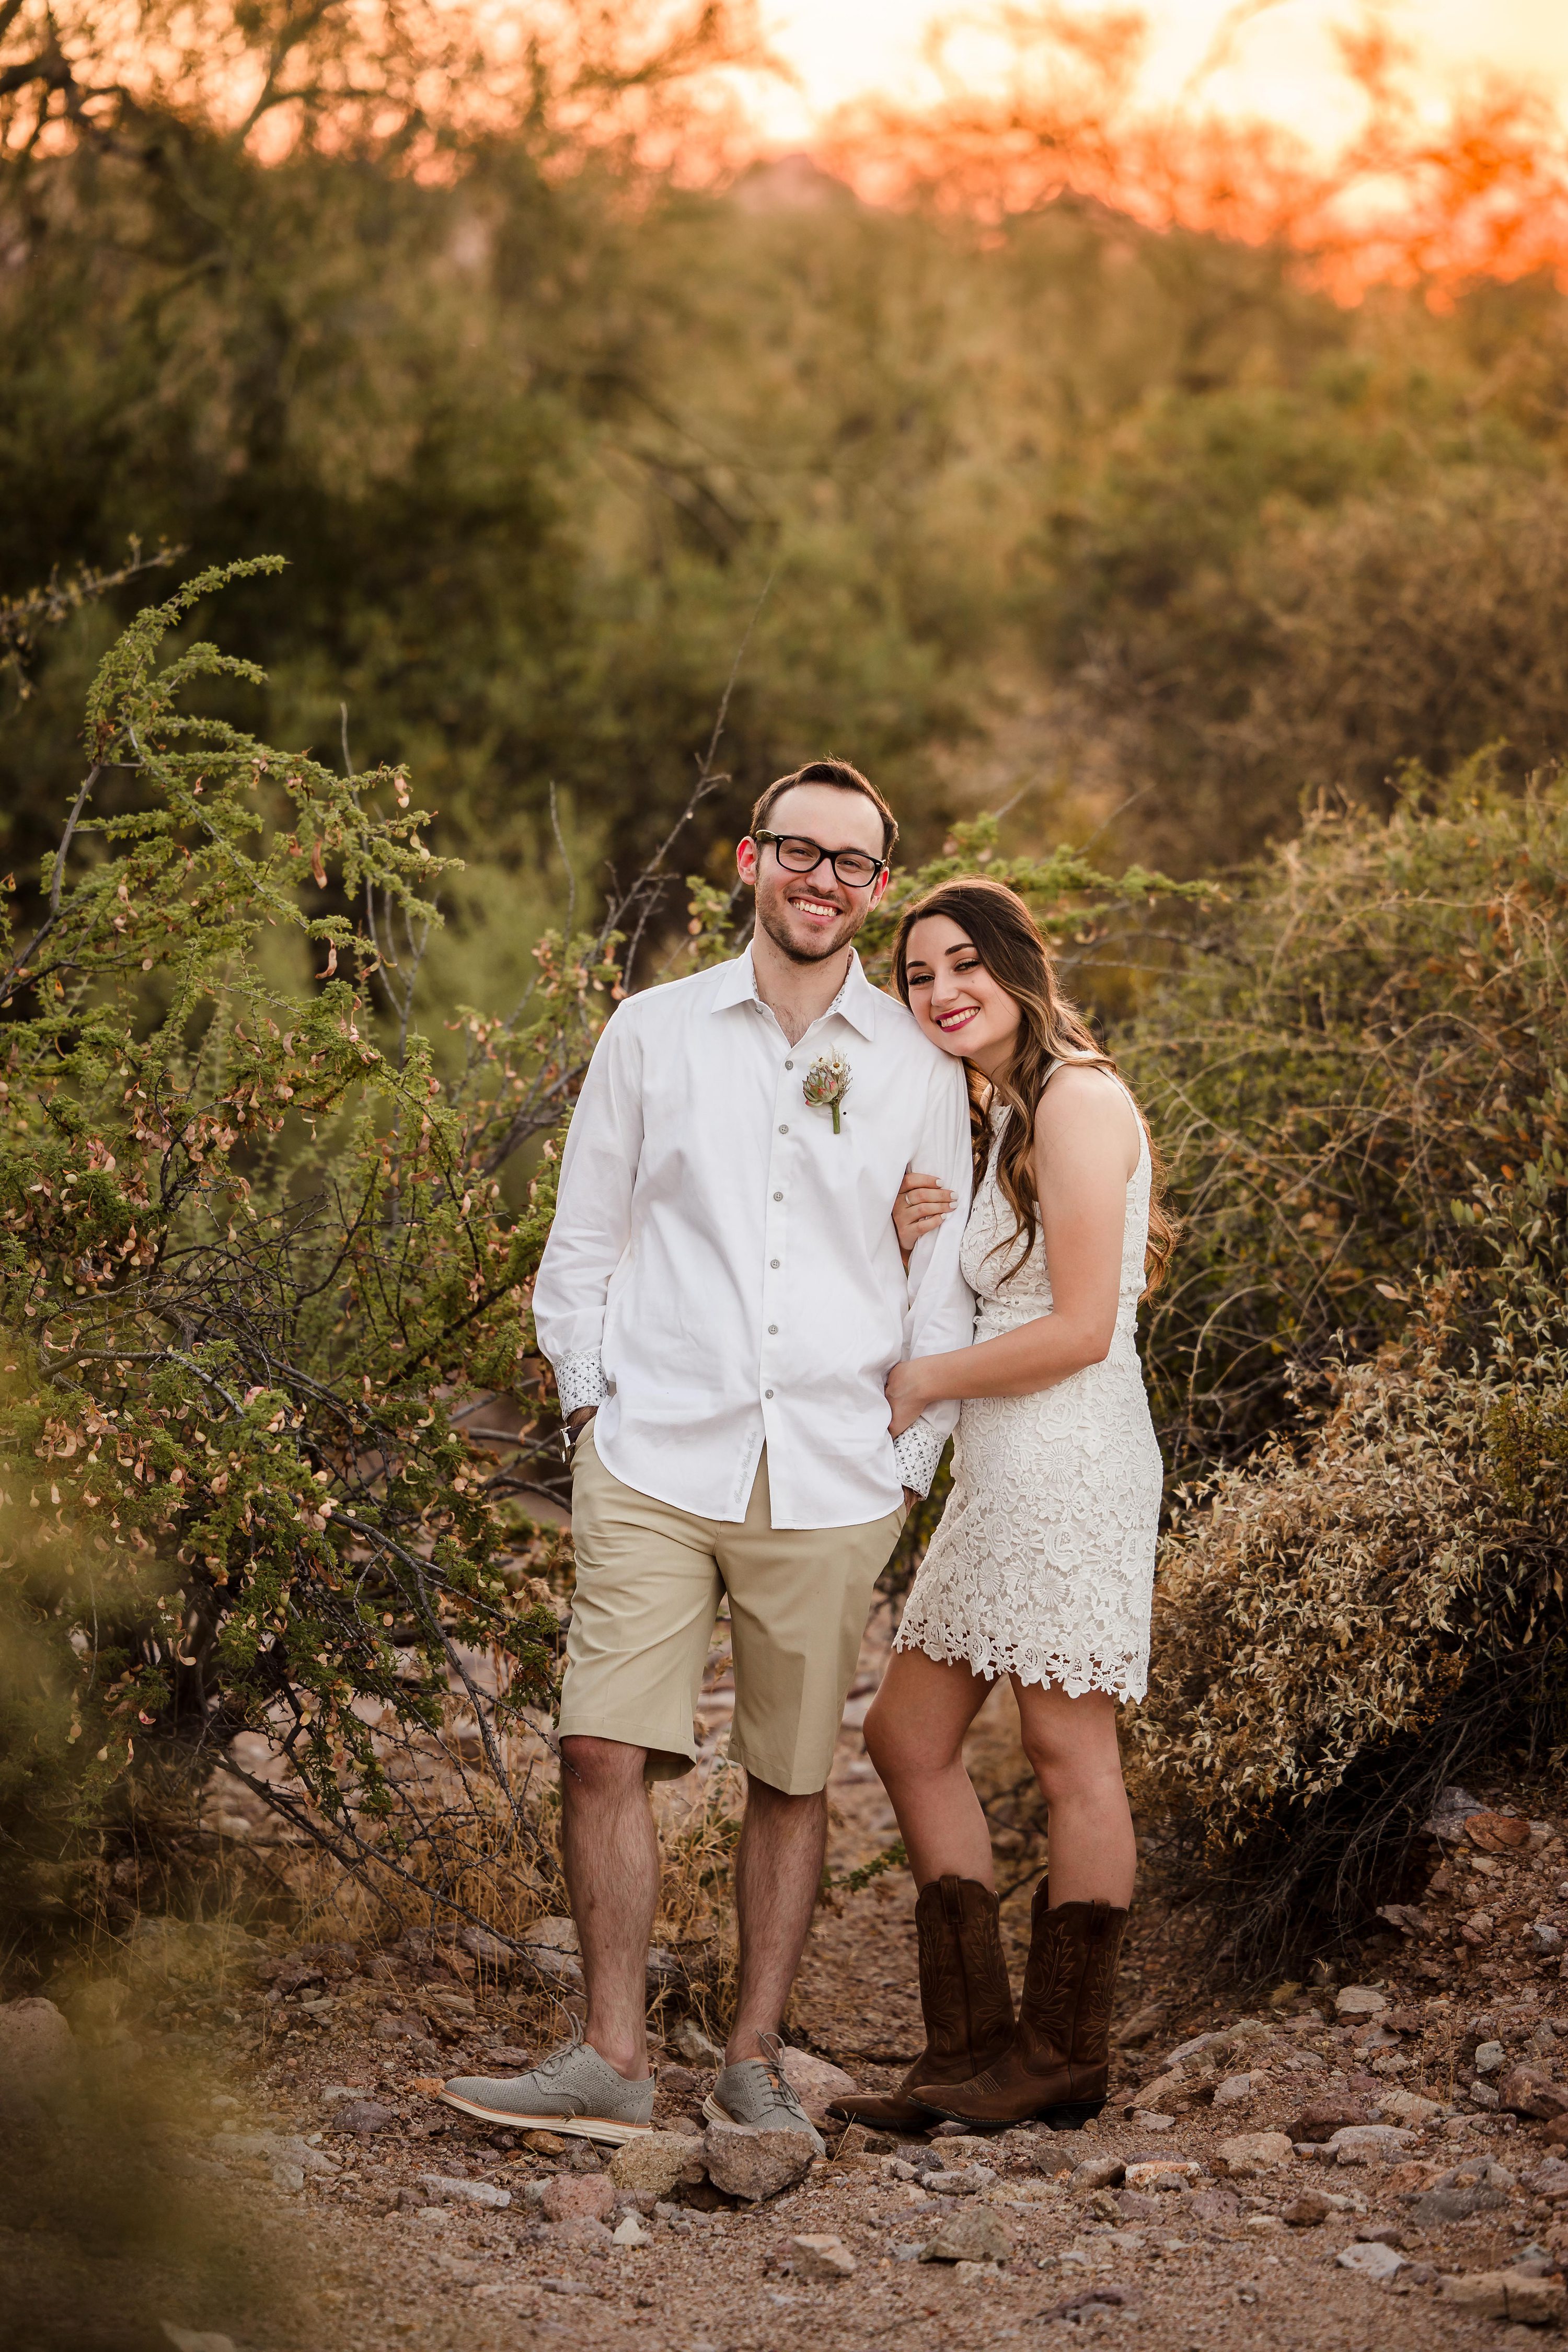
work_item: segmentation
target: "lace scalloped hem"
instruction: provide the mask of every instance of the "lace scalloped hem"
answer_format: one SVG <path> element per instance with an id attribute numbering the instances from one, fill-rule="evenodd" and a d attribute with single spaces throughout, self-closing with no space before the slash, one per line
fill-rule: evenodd
<path id="1" fill-rule="evenodd" d="M 1147 1685 L 1147 1657 L 1124 1654 L 1111 1662 L 1045 1651 L 1033 1644 L 995 1643 L 984 1635 L 962 1636 L 917 1625 L 910 1629 L 906 1621 L 894 1639 L 894 1650 L 917 1650 L 938 1663 L 962 1663 L 988 1680 L 1008 1675 L 1026 1685 L 1056 1685 L 1075 1698 L 1098 1690 L 1123 1702 L 1143 1700 Z"/>

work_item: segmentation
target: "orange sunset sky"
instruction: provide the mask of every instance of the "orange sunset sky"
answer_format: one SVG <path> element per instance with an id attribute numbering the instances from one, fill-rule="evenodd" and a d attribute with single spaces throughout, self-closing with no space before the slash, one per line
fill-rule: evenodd
<path id="1" fill-rule="evenodd" d="M 1261 117 L 1288 126 L 1320 150 L 1332 149 L 1356 130 L 1361 103 L 1334 47 L 1333 30 L 1380 24 L 1408 43 L 1415 55 L 1409 81 L 1435 122 L 1447 115 L 1453 99 L 1489 74 L 1533 83 L 1562 103 L 1568 100 L 1568 0 L 1142 0 L 1150 34 L 1140 93 L 1152 106 L 1180 102 L 1233 116 Z M 922 37 L 936 18 L 987 14 L 981 5 L 962 9 L 937 0 L 763 0 L 763 14 L 775 49 L 799 78 L 798 89 L 770 88 L 756 97 L 752 110 L 767 137 L 781 145 L 808 143 L 817 124 L 836 106 L 874 89 L 913 99 L 935 94 L 936 84 L 921 57 Z M 955 40 L 950 56 L 967 79 L 982 88 L 999 68 L 997 47 L 973 32 Z M 1066 0 L 1058 14 L 1093 18 L 1101 9 Z"/>

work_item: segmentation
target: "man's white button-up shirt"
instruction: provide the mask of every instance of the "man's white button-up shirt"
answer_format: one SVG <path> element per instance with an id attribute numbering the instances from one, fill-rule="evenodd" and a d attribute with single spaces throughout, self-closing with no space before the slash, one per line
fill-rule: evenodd
<path id="1" fill-rule="evenodd" d="M 749 949 L 739 960 L 624 1000 L 600 1037 L 567 1135 L 553 1224 L 534 1288 L 538 1343 L 555 1369 L 563 1412 L 596 1402 L 595 1450 L 616 1476 L 640 1492 L 719 1521 L 743 1520 L 764 1444 L 774 1527 L 805 1528 L 862 1524 L 895 1508 L 904 1485 L 925 1493 L 958 1407 L 932 1407 L 894 1446 L 883 1382 L 897 1360 L 970 1345 L 974 1301 L 958 1264 L 971 1188 L 970 1118 L 963 1066 L 930 1044 L 902 1003 L 871 987 L 854 954 L 841 994 L 794 1046 L 758 995 Z M 906 1276 L 890 1212 L 908 1167 L 935 1174 L 958 1196 L 955 1211 L 917 1246 Z M 837 1135 L 830 1108 L 807 1106 L 802 1087 L 814 1061 L 834 1053 L 851 1072 Z"/>

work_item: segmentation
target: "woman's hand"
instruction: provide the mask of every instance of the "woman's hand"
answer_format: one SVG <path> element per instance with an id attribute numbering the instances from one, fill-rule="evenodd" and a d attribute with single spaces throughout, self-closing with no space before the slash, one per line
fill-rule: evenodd
<path id="1" fill-rule="evenodd" d="M 919 1418 L 936 1391 L 928 1391 L 927 1383 L 930 1366 L 939 1360 L 929 1358 L 900 1362 L 892 1369 L 884 1386 L 889 1408 L 889 1435 L 896 1439 Z"/>
<path id="2" fill-rule="evenodd" d="M 907 1267 L 917 1242 L 944 1221 L 956 1205 L 956 1195 L 945 1188 L 936 1177 L 911 1171 L 906 1171 L 894 1204 L 893 1218 L 900 1252 Z"/>

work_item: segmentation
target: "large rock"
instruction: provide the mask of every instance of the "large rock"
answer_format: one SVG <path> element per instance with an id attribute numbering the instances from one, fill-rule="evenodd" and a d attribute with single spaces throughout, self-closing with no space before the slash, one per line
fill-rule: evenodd
<path id="1" fill-rule="evenodd" d="M 844 2070 L 805 2051 L 786 2047 L 783 2054 L 783 2070 L 786 2080 L 813 2120 L 821 2122 L 829 2101 L 858 2092 L 857 2079 Z"/>
<path id="2" fill-rule="evenodd" d="M 701 2142 L 709 2178 L 716 2189 L 750 2202 L 760 2202 L 792 2188 L 805 2177 L 816 2153 L 812 2143 L 803 2133 L 782 2130 L 760 2132 L 738 2125 L 720 2123 L 710 2125 Z"/>
<path id="3" fill-rule="evenodd" d="M 704 2176 L 702 2148 L 693 2137 L 675 2131 L 657 2131 L 641 2135 L 616 2150 L 609 2164 L 609 2179 L 620 2190 L 648 2193 L 666 2199 L 679 2184 L 696 2185 Z"/>
<path id="4" fill-rule="evenodd" d="M 1539 2066 L 1522 2063 L 1513 2067 L 1502 2075 L 1496 2085 L 1500 2106 L 1516 2114 L 1544 2121 L 1568 2112 L 1568 2089 L 1553 2083 L 1546 2071 Z"/>
<path id="5" fill-rule="evenodd" d="M 616 2189 L 612 2178 L 605 2174 L 563 2173 L 554 2176 L 544 2184 L 541 2205 L 545 2219 L 553 2222 L 585 2220 L 605 2221 L 613 2209 Z"/>
<path id="6" fill-rule="evenodd" d="M 1012 2252 L 1015 2234 L 994 2206 L 978 2202 L 965 2202 L 942 2227 L 920 2253 L 921 2263 L 994 2262 L 1004 2259 Z"/>
<path id="7" fill-rule="evenodd" d="M 1220 2142 L 1217 2152 L 1232 2172 L 1258 2169 L 1271 2169 L 1289 2162 L 1294 2153 L 1291 2141 L 1281 2132 L 1264 2131 L 1234 2136 Z"/>
<path id="8" fill-rule="evenodd" d="M 59 2084 L 70 2069 L 74 2053 L 73 2035 L 65 2016 L 52 2001 L 37 1995 L 0 2004 L 0 2088 L 26 2095 L 48 2091 Z"/>
<path id="9" fill-rule="evenodd" d="M 1505 2319 L 1527 2325 L 1546 2326 L 1559 2323 L 1564 2311 L 1564 2288 L 1561 2280 L 1535 2278 L 1508 2270 L 1445 2275 L 1438 2281 L 1439 2294 L 1444 2300 L 1477 2316 Z"/>

